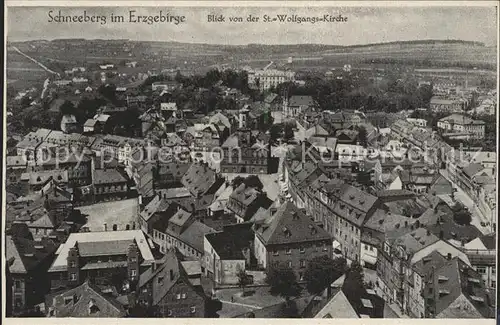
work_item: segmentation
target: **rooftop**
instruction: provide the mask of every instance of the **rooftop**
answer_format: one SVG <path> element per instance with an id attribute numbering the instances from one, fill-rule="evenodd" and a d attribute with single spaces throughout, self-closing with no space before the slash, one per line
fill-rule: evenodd
<path id="1" fill-rule="evenodd" d="M 265 245 L 295 243 L 308 242 L 306 241 L 332 240 L 331 236 L 322 228 L 320 227 L 292 203 L 287 201 L 277 209 L 277 211 L 261 224 L 256 224 L 254 229 L 256 233 L 263 241 Z"/>
<path id="2" fill-rule="evenodd" d="M 126 231 L 91 232 L 75 233 L 70 234 L 65 244 L 60 246 L 56 253 L 56 258 L 48 272 L 64 271 L 67 267 L 67 259 L 70 248 L 74 247 L 77 241 L 80 245 L 86 243 L 93 243 L 97 245 L 103 242 L 106 246 L 108 242 L 123 241 L 130 241 L 134 240 L 137 244 L 142 257 L 147 262 L 152 262 L 154 259 L 151 249 L 145 236 L 141 230 L 128 230 Z"/>

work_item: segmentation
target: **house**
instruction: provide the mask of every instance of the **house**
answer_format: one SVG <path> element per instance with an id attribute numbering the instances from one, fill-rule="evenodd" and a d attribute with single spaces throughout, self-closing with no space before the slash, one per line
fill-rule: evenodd
<path id="1" fill-rule="evenodd" d="M 401 309 L 407 313 L 406 306 L 404 306 L 405 296 L 405 273 L 408 277 L 414 276 L 411 271 L 414 264 L 422 260 L 435 251 L 450 258 L 458 257 L 470 266 L 470 261 L 464 252 L 433 234 L 430 230 L 420 227 L 419 222 L 405 229 L 405 233 L 401 235 L 401 231 L 397 228 L 393 235 L 388 234 L 377 257 L 377 292 L 383 299 L 391 304 L 396 302 Z"/>
<path id="2" fill-rule="evenodd" d="M 251 70 L 248 71 L 248 84 L 252 87 L 258 88 L 261 91 L 269 90 L 271 87 L 276 86 L 282 83 L 293 81 L 295 80 L 295 71 L 272 69 L 269 65 L 264 68 L 265 69 Z"/>
<path id="3" fill-rule="evenodd" d="M 307 265 L 308 261 L 316 257 L 325 255 L 332 256 L 332 237 L 324 230 L 308 217 L 291 202 L 286 202 L 275 211 L 272 211 L 270 218 L 254 225 L 255 239 L 254 253 L 259 266 L 263 267 L 268 271 L 280 264 L 284 264 L 291 268 L 295 271 L 299 279 L 303 279 L 305 269 Z"/>
<path id="4" fill-rule="evenodd" d="M 495 318 L 495 305 L 482 282 L 481 276 L 466 263 L 460 259 L 455 257 L 441 267 L 434 270 L 422 294 L 426 300 L 426 318 L 467 318 L 471 319 L 478 318 Z"/>
<path id="5" fill-rule="evenodd" d="M 438 96 L 433 96 L 430 101 L 430 109 L 434 112 L 447 112 L 451 113 L 456 112 L 461 112 L 463 111 L 465 107 L 465 103 L 463 100 L 452 98 L 449 99 Z"/>
<path id="6" fill-rule="evenodd" d="M 97 286 L 86 280 L 83 284 L 71 289 L 47 295 L 45 302 L 45 310 L 47 317 L 75 317 L 108 318 L 118 318 L 125 317 L 127 313 L 123 305 L 116 299 L 108 294 L 106 294 Z"/>
<path id="7" fill-rule="evenodd" d="M 233 212 L 235 216 L 239 223 L 249 221 L 255 214 L 260 208 L 266 209 L 270 207 L 273 202 L 268 198 L 266 193 L 260 191 L 252 187 L 246 186 L 243 182 L 233 191 L 229 198 L 227 205 L 227 209 L 232 212 Z"/>
<path id="8" fill-rule="evenodd" d="M 203 263 L 206 276 L 215 281 L 215 283 L 222 285 L 227 284 L 238 284 L 238 272 L 245 270 L 247 265 L 250 265 L 250 260 L 253 249 L 254 234 L 252 230 L 252 223 L 243 223 L 241 224 L 229 225 L 223 226 L 224 231 L 206 234 L 204 240 L 204 256 Z"/>
<path id="9" fill-rule="evenodd" d="M 26 170 L 28 165 L 28 161 L 26 160 L 25 156 L 5 156 L 6 164 L 6 178 L 5 176 L 6 185 L 13 184 L 17 184 L 20 180 L 22 175 Z"/>
<path id="10" fill-rule="evenodd" d="M 427 127 L 427 120 L 419 118 L 406 118 L 406 121 L 416 126 L 422 127 L 425 128 Z"/>
<path id="11" fill-rule="evenodd" d="M 12 302 L 12 311 L 14 315 L 22 313 L 34 308 L 38 304 L 42 302 L 45 294 L 47 294 L 50 288 L 47 276 L 47 270 L 52 262 L 58 245 L 46 238 L 37 240 L 10 235 L 5 236 L 5 257 L 8 262 L 8 279 L 12 284 L 11 292 Z"/>
<path id="12" fill-rule="evenodd" d="M 25 193 L 31 193 L 41 191 L 49 182 L 53 181 L 57 183 L 57 184 L 66 185 L 68 184 L 68 170 L 55 170 L 40 171 L 32 172 L 27 172 L 22 174 L 20 180 L 20 184 Z"/>
<path id="13" fill-rule="evenodd" d="M 75 116 L 73 115 L 66 114 L 65 116 L 64 114 L 61 120 L 61 129 L 64 133 L 68 133 L 77 132 L 78 130 L 78 123 Z"/>
<path id="14" fill-rule="evenodd" d="M 85 133 L 92 133 L 95 131 L 98 124 L 98 121 L 94 119 L 87 119 L 85 123 L 84 122 L 83 131 Z"/>
<path id="15" fill-rule="evenodd" d="M 465 115 L 459 114 L 453 114 L 438 120 L 437 125 L 438 129 L 443 130 L 444 136 L 456 138 L 479 139 L 484 139 L 485 135 L 485 122 L 481 120 L 474 120 L 469 117 Z"/>
<path id="16" fill-rule="evenodd" d="M 190 257 L 201 261 L 204 251 L 204 236 L 209 233 L 214 231 L 213 229 L 200 222 L 196 219 L 194 214 L 185 210 L 181 207 L 178 207 L 178 209 L 172 217 L 164 216 L 153 225 L 153 231 L 152 238 L 160 247 L 160 251 L 165 252 L 169 249 L 176 248 L 183 256 Z"/>
<path id="17" fill-rule="evenodd" d="M 197 199 L 196 206 L 196 210 L 204 216 L 208 207 L 213 201 L 217 192 L 224 190 L 223 186 L 225 182 L 223 178 L 212 169 L 205 163 L 195 163 L 197 162 L 191 164 L 190 168 L 187 171 L 182 178 L 181 182 L 184 187 L 188 189 L 192 196 Z"/>
<path id="18" fill-rule="evenodd" d="M 270 143 L 265 144 L 259 143 L 256 140 L 252 135 L 251 130 L 247 129 L 239 129 L 238 131 L 229 136 L 222 146 L 223 154 L 220 164 L 221 171 L 224 173 L 240 173 L 263 174 L 268 174 L 276 172 L 278 167 L 278 158 L 274 157 L 271 157 Z"/>
<path id="19" fill-rule="evenodd" d="M 137 280 L 140 274 L 150 267 L 154 261 L 153 246 L 146 238 L 140 229 L 123 231 L 92 232 L 72 233 L 67 240 L 58 250 L 54 261 L 48 271 L 51 289 L 56 290 L 67 287 L 76 286 L 84 283 L 86 279 L 91 279 L 96 285 L 109 284 L 110 279 L 116 276 L 125 279 L 123 284 Z"/>
<path id="20" fill-rule="evenodd" d="M 312 96 L 292 96 L 289 98 L 288 105 L 288 110 L 290 115 L 292 116 L 296 116 L 300 114 L 305 111 L 315 107 L 316 106 Z"/>
<path id="21" fill-rule="evenodd" d="M 495 261 L 496 251 L 496 233 L 486 235 L 482 235 L 469 242 L 464 245 L 464 250 L 468 257 L 474 270 L 481 276 L 484 283 L 487 288 L 496 288 L 496 265 Z"/>
<path id="22" fill-rule="evenodd" d="M 201 288 L 192 284 L 186 271 L 182 263 L 176 255 L 175 249 L 169 249 L 161 260 L 156 262 L 145 272 L 141 275 L 137 284 L 136 295 L 136 299 L 139 307 L 146 310 L 154 309 L 154 317 L 193 317 L 197 318 L 206 317 L 208 299 Z"/>
<path id="23" fill-rule="evenodd" d="M 221 144 L 222 138 L 222 133 L 218 125 L 210 124 L 206 124 L 196 123 L 192 126 L 188 126 L 184 134 L 184 138 L 190 146 L 192 150 L 201 151 L 210 151 L 214 148 L 218 148 Z"/>
<path id="24" fill-rule="evenodd" d="M 98 169 L 94 170 L 93 175 L 93 179 L 94 201 L 101 201 L 118 200 L 126 198 L 128 193 L 128 180 L 117 168 L 109 169 L 103 168 L 105 169 Z"/>
<path id="25" fill-rule="evenodd" d="M 182 84 L 179 83 L 175 81 L 162 81 L 160 82 L 154 82 L 152 85 L 152 91 L 161 90 L 173 91 L 174 90 L 182 87 Z"/>
<path id="26" fill-rule="evenodd" d="M 344 144 L 350 144 L 355 145 L 358 141 L 358 131 L 346 129 L 341 129 L 336 131 L 335 135 L 337 139 L 338 142 Z"/>
<path id="27" fill-rule="evenodd" d="M 35 162 L 29 164 L 28 170 L 32 172 L 50 171 L 54 172 L 58 170 L 66 170 L 69 186 L 81 186 L 90 185 L 92 181 L 92 158 L 84 154 L 84 152 L 80 152 L 74 151 L 68 155 L 64 153 L 58 153 L 57 156 Z M 58 181 L 57 177 L 55 180 Z"/>

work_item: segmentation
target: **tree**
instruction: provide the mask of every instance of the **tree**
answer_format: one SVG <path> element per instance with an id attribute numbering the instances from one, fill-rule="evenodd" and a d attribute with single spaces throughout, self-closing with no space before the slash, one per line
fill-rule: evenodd
<path id="1" fill-rule="evenodd" d="M 458 204 L 454 204 L 456 205 L 452 208 L 454 221 L 458 224 L 461 225 L 470 225 L 470 224 L 472 220 L 472 216 L 469 210 L 462 206 Z"/>
<path id="2" fill-rule="evenodd" d="M 244 178 L 244 182 L 247 187 L 252 187 L 260 191 L 263 189 L 263 185 L 261 181 L 258 176 L 254 175 L 249 175 L 245 180 Z"/>
<path id="3" fill-rule="evenodd" d="M 245 292 L 245 287 L 250 284 L 252 283 L 251 278 L 246 272 L 244 269 L 240 269 L 237 274 L 238 280 L 238 285 L 241 289 L 242 287 L 243 295 Z"/>
<path id="4" fill-rule="evenodd" d="M 234 188 L 240 187 L 239 186 L 243 183 L 244 183 L 245 180 L 246 179 L 240 176 L 236 176 L 231 182 L 231 186 Z"/>
<path id="5" fill-rule="evenodd" d="M 331 259 L 326 255 L 322 256 L 316 257 L 309 262 L 304 275 L 304 279 L 306 282 L 306 287 L 309 293 L 314 294 L 319 294 L 346 271 L 347 264 L 344 258 Z"/>
<path id="6" fill-rule="evenodd" d="M 358 130 L 358 140 L 361 146 L 366 147 L 367 147 L 367 132 L 365 127 L 361 126 L 360 126 Z"/>
<path id="7" fill-rule="evenodd" d="M 282 124 L 273 124 L 270 128 L 270 141 L 273 143 L 277 141 L 277 139 L 281 138 L 283 133 L 283 128 Z"/>
<path id="8" fill-rule="evenodd" d="M 60 110 L 61 114 L 65 115 L 68 114 L 74 114 L 75 112 L 75 107 L 73 103 L 67 100 L 60 106 Z"/>
<path id="9" fill-rule="evenodd" d="M 266 281 L 270 286 L 270 293 L 273 295 L 278 295 L 284 298 L 289 303 L 290 298 L 296 296 L 301 292 L 301 288 L 298 283 L 296 276 L 294 272 L 290 267 L 283 265 L 278 265 L 275 267 L 271 268 L 267 274 Z"/>
<path id="10" fill-rule="evenodd" d="M 285 122 L 284 125 L 284 135 L 283 137 L 285 141 L 292 140 L 294 137 L 293 127 L 294 127 L 293 123 Z"/>
<path id="11" fill-rule="evenodd" d="M 346 273 L 346 276 L 342 290 L 344 291 L 348 300 L 353 302 L 353 307 L 357 310 L 362 306 L 360 297 L 361 299 L 366 292 L 364 285 L 364 275 L 362 266 L 357 261 L 353 261 L 349 269 Z"/>

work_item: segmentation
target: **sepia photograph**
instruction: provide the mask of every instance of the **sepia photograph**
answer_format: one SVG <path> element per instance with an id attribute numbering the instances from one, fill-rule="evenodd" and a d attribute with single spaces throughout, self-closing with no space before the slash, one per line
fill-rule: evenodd
<path id="1" fill-rule="evenodd" d="M 398 319 L 402 324 L 417 319 L 488 319 L 492 325 L 497 315 L 497 271 L 498 3 L 390 3 L 218 2 L 171 2 L 93 1 L 82 5 L 77 2 L 7 1 L 5 7 L 2 214 L 2 298 L 5 318 L 91 318 L 231 318 L 380 319 Z"/>

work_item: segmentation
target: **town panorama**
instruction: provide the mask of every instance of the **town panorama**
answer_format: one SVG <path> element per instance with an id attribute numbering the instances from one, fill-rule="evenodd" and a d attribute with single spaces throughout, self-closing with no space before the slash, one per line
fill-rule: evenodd
<path id="1" fill-rule="evenodd" d="M 497 136 L 496 47 L 473 39 L 413 39 L 341 46 L 315 44 L 283 45 L 265 44 L 227 45 L 81 37 L 7 41 L 6 123 L 4 192 L 6 317 L 273 318 L 492 318 L 496 316 Z"/>

